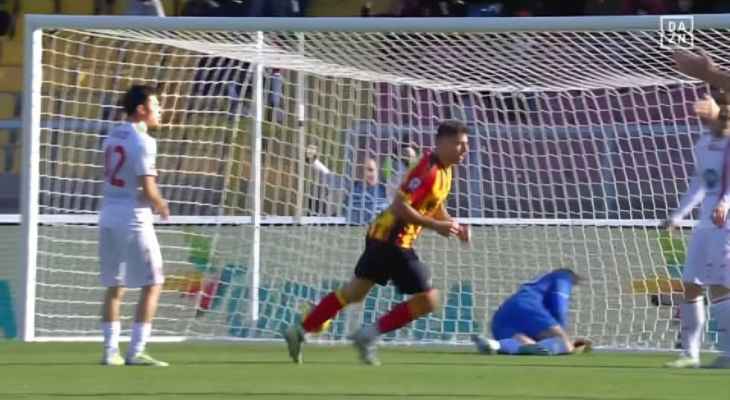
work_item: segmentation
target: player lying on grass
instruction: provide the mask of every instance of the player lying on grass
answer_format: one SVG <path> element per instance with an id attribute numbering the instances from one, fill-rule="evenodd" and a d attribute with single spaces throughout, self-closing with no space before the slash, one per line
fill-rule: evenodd
<path id="1" fill-rule="evenodd" d="M 567 323 L 572 289 L 580 280 L 578 275 L 570 269 L 564 268 L 555 270 L 520 286 L 517 292 L 507 299 L 499 308 L 492 318 L 491 326 L 493 339 L 489 339 L 479 335 L 473 335 L 472 339 L 480 353 L 487 354 L 553 355 L 579 353 L 591 350 L 591 342 L 585 339 L 572 341 L 564 329 Z"/>

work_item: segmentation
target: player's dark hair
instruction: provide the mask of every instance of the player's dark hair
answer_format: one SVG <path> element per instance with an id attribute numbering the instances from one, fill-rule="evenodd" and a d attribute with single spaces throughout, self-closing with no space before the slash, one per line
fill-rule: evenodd
<path id="1" fill-rule="evenodd" d="M 144 105 L 150 97 L 157 94 L 156 90 L 154 87 L 146 85 L 132 85 L 127 91 L 123 97 L 122 102 L 123 107 L 127 115 L 133 115 L 139 105 Z"/>
<path id="2" fill-rule="evenodd" d="M 577 285 L 578 284 L 584 281 L 583 277 L 577 274 L 576 272 L 569 268 L 561 268 L 556 270 L 557 271 L 565 272 L 569 274 L 572 278 L 573 284 Z"/>
<path id="3" fill-rule="evenodd" d="M 442 122 L 437 129 L 436 137 L 436 141 L 442 138 L 452 137 L 457 136 L 461 134 L 468 134 L 468 129 L 465 124 L 461 122 L 453 120 L 447 120 Z"/>

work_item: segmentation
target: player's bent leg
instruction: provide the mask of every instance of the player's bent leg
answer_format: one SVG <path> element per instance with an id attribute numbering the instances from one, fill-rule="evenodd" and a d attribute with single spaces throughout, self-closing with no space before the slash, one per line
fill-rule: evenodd
<path id="1" fill-rule="evenodd" d="M 438 298 L 438 291 L 432 288 L 415 294 L 405 302 L 398 304 L 389 312 L 381 317 L 377 323 L 377 330 L 380 335 L 400 328 L 406 325 L 412 321 L 430 313 L 438 308 L 439 303 Z"/>
<path id="2" fill-rule="evenodd" d="M 427 289 L 429 290 L 413 295 L 408 301 L 408 307 L 414 320 L 430 313 L 438 309 L 440 305 L 439 297 L 439 292 L 435 289 Z"/>
<path id="3" fill-rule="evenodd" d="M 710 287 L 710 295 L 712 302 L 713 313 L 716 317 L 718 324 L 718 340 L 717 347 L 722 353 L 710 364 L 709 368 L 715 368 L 730 369 L 730 288 L 719 285 L 714 285 Z"/>
<path id="4" fill-rule="evenodd" d="M 405 302 L 399 303 L 386 314 L 379 318 L 375 326 L 364 327 L 359 330 L 351 337 L 353 344 L 359 352 L 360 358 L 365 364 L 374 365 L 380 365 L 376 352 L 376 346 L 380 335 L 393 331 L 402 327 L 414 320 L 435 310 L 438 306 L 438 290 L 430 288 L 423 291 L 416 293 Z"/>
<path id="5" fill-rule="evenodd" d="M 480 353 L 489 355 L 492 354 L 500 354 L 511 355 L 520 354 L 519 352 L 520 348 L 526 345 L 536 344 L 532 339 L 525 335 L 517 332 L 513 337 L 501 339 L 500 340 L 490 339 L 480 335 L 472 335 L 471 339 Z"/>
<path id="6" fill-rule="evenodd" d="M 306 336 L 311 333 L 316 333 L 321 331 L 323 325 L 334 317 L 338 312 L 349 304 L 361 302 L 367 295 L 374 284 L 372 280 L 355 276 L 349 283 L 342 288 L 326 295 L 316 306 L 312 308 L 303 316 L 300 324 L 295 324 L 283 329 L 281 333 L 287 344 L 289 355 L 293 362 L 299 364 L 303 363 L 302 346 L 306 341 Z"/>
<path id="7" fill-rule="evenodd" d="M 369 279 L 360 277 L 353 277 L 339 292 L 341 299 L 347 304 L 354 304 L 362 302 L 375 284 L 375 282 Z"/>
<path id="8" fill-rule="evenodd" d="M 572 341 L 569 338 L 567 334 L 560 325 L 553 325 L 538 334 L 538 340 L 536 344 L 532 345 L 525 345 L 520 348 L 520 354 L 549 355 L 559 355 L 572 353 L 574 349 Z"/>
<path id="9" fill-rule="evenodd" d="M 361 302 L 367 295 L 374 284 L 374 282 L 368 279 L 358 277 L 354 277 L 350 282 L 341 289 L 331 292 L 320 301 L 303 319 L 301 325 L 302 330 L 306 333 L 319 332 L 323 324 L 332 318 L 341 310 L 349 304 Z"/>
<path id="10" fill-rule="evenodd" d="M 521 354 L 525 354 L 526 349 L 530 348 L 530 346 L 536 345 L 536 342 L 530 337 L 522 333 L 515 333 L 512 337 L 503 339 L 499 341 L 500 347 L 499 354 L 506 354 L 510 355 Z M 540 354 L 540 349 L 538 348 L 535 354 Z"/>
<path id="11" fill-rule="evenodd" d="M 706 317 L 705 316 L 705 308 L 703 296 L 703 288 L 687 279 L 684 283 L 684 303 L 680 305 L 681 335 L 682 346 L 683 350 L 677 359 L 665 363 L 664 366 L 668 368 L 696 368 L 700 366 L 700 350 L 702 334 Z"/>

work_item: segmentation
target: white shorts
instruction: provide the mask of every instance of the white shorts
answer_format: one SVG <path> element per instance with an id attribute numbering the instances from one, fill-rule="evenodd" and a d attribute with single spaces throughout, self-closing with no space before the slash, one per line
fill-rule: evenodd
<path id="1" fill-rule="evenodd" d="M 100 279 L 103 286 L 108 287 L 122 286 L 132 288 L 136 288 L 164 283 L 164 276 L 162 270 L 163 263 L 159 244 L 153 226 L 149 224 L 143 224 L 137 227 L 122 226 L 118 227 L 101 227 L 99 237 L 99 255 L 101 267 Z"/>
<path id="2" fill-rule="evenodd" d="M 683 275 L 683 281 L 703 286 L 720 285 L 730 288 L 730 230 L 713 227 L 699 227 L 694 230 L 690 239 Z"/>

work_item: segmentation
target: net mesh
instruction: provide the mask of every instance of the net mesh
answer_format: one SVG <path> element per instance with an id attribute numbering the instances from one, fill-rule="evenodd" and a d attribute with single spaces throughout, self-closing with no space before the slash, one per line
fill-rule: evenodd
<path id="1" fill-rule="evenodd" d="M 455 33 L 266 32 L 260 42 L 255 33 L 220 31 L 86 30 L 59 29 L 43 33 L 43 56 L 40 213 L 57 219 L 39 229 L 35 335 L 53 337 L 98 335 L 99 286 L 95 216 L 99 208 L 101 178 L 100 146 L 105 134 L 122 117 L 117 100 L 132 82 L 159 86 L 165 122 L 157 132 L 159 181 L 173 213 L 172 223 L 157 226 L 168 276 L 153 334 L 193 337 L 274 338 L 281 327 L 296 321 L 301 305 L 317 300 L 349 279 L 364 242 L 365 223 L 384 205 L 408 165 L 407 146 L 417 154 L 431 147 L 436 126 L 447 117 L 462 120 L 471 127 L 470 150 L 466 162 L 457 168 L 448 207 L 450 214 L 473 224 L 473 243 L 467 246 L 426 233 L 415 246 L 421 258 L 431 267 L 434 287 L 440 289 L 443 309 L 386 338 L 400 342 L 467 342 L 469 335 L 489 328 L 489 315 L 522 282 L 553 268 L 569 266 L 588 279 L 574 294 L 571 332 L 592 338 L 597 345 L 630 348 L 673 348 L 677 337 L 676 306 L 687 231 L 668 235 L 655 227 L 676 205 L 692 167 L 691 148 L 702 128 L 692 113 L 692 104 L 707 88 L 672 71 L 671 53 L 660 48 L 658 31 Z M 390 287 L 376 287 L 363 303 L 341 314 L 321 340 L 341 340 L 362 323 L 370 323 L 404 297 Z M 263 214 L 258 321 L 250 320 L 252 184 L 261 186 Z M 262 178 L 251 182 L 254 65 L 264 65 Z M 728 59 L 728 30 L 697 30 L 694 43 L 710 50 L 721 65 Z M 365 167 L 374 162 L 381 184 L 368 187 Z M 715 343 L 712 322 L 706 344 Z M 123 313 L 130 318 L 132 295 Z"/>

